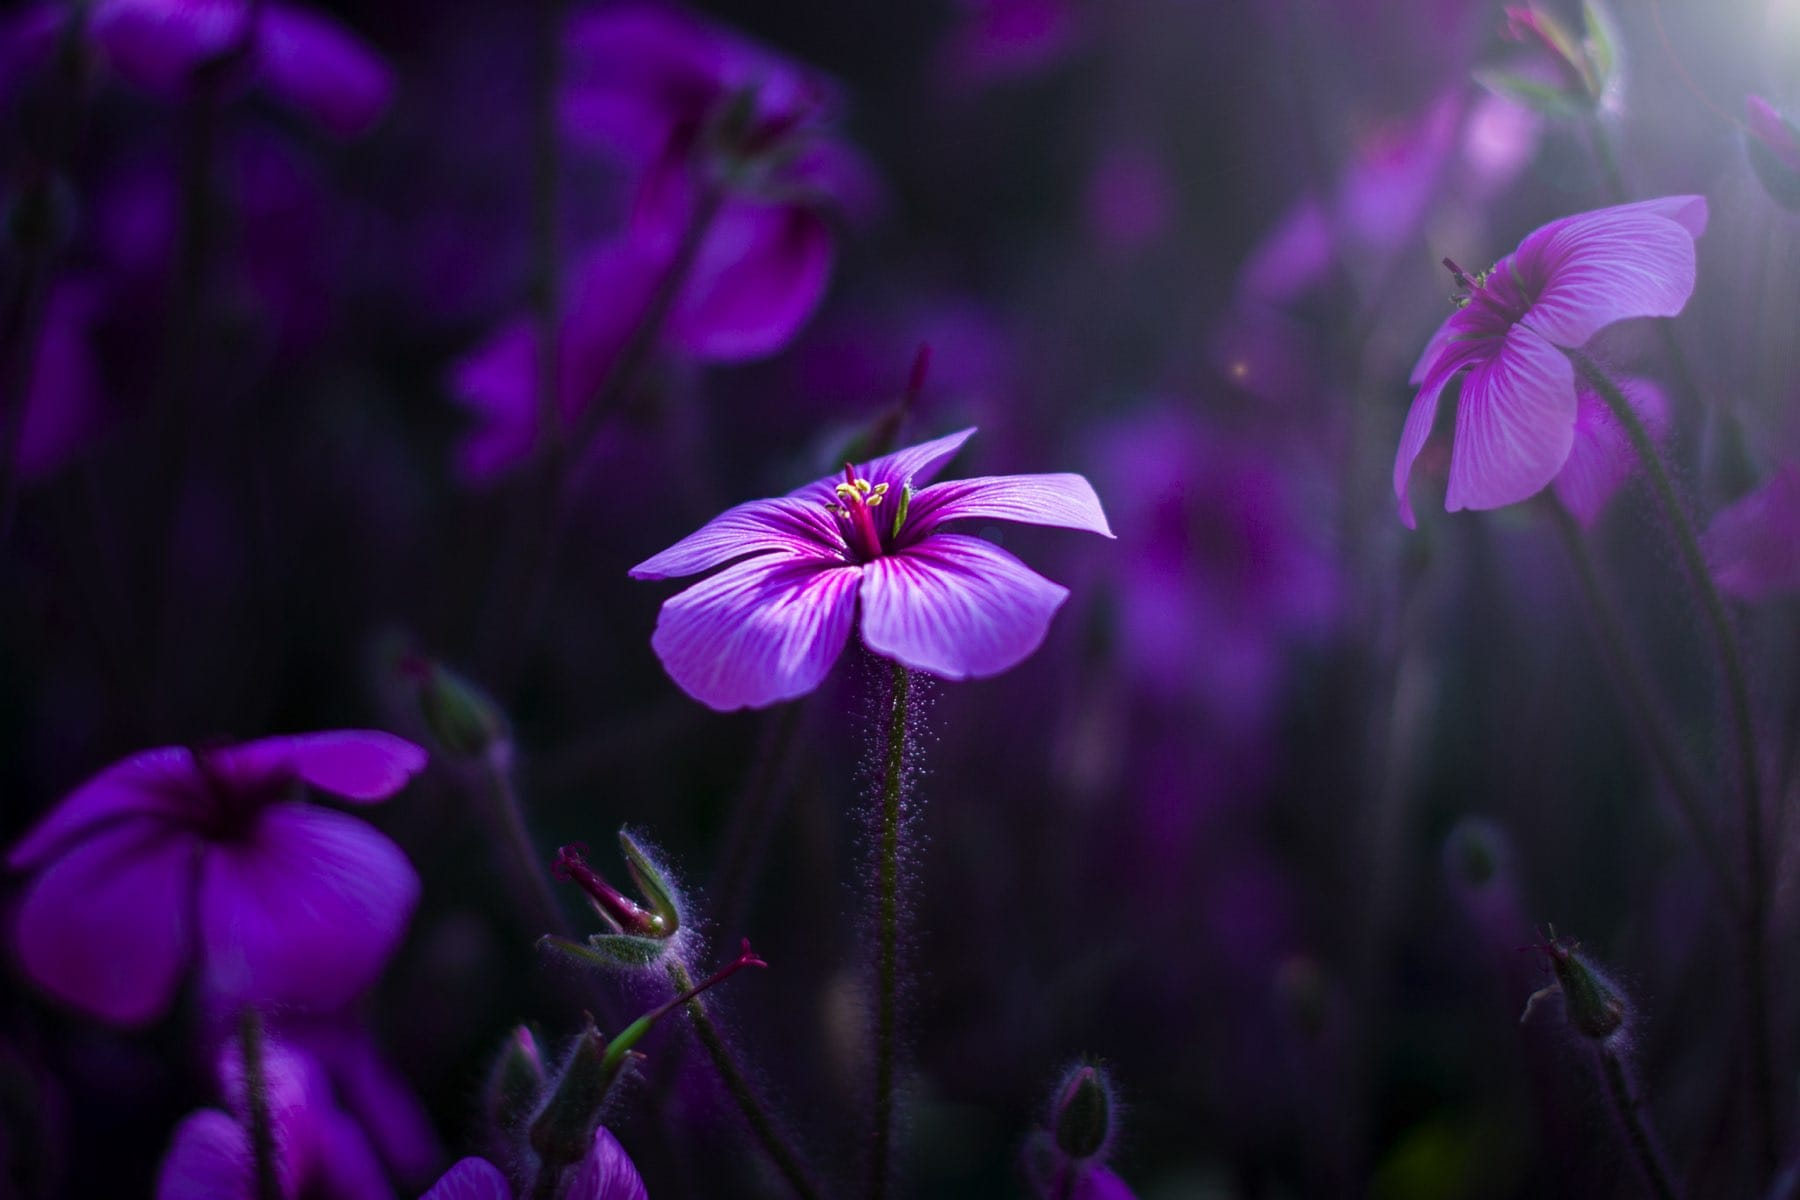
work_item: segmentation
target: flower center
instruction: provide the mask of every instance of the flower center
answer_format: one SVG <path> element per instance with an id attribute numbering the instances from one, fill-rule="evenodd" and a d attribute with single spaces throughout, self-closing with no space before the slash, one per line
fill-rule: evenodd
<path id="1" fill-rule="evenodd" d="M 1471 275 L 1466 273 L 1452 258 L 1446 257 L 1441 260 L 1443 265 L 1452 275 L 1461 290 L 1451 296 L 1451 301 L 1458 308 L 1465 308 L 1471 301 L 1474 294 L 1486 285 L 1491 271 L 1482 271 Z"/>
<path id="2" fill-rule="evenodd" d="M 886 543 L 898 535 L 906 517 L 912 492 L 909 487 L 903 489 L 891 523 L 886 527 L 887 537 L 883 537 L 883 526 L 874 512 L 883 502 L 891 486 L 887 483 L 874 483 L 857 475 L 853 464 L 846 463 L 844 481 L 835 486 L 835 501 L 826 501 L 827 507 L 837 516 L 848 547 L 859 562 L 865 562 L 884 555 Z"/>

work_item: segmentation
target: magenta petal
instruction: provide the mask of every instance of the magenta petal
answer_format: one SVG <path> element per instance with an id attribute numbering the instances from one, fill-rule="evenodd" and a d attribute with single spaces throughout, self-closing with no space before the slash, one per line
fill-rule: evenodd
<path id="1" fill-rule="evenodd" d="M 1298 202 L 1266 236 L 1253 248 L 1240 273 L 1238 287 L 1240 295 L 1267 303 L 1280 304 L 1290 301 L 1317 283 L 1330 266 L 1334 251 L 1333 241 L 1324 210 L 1316 199 L 1308 198 Z"/>
<path id="2" fill-rule="evenodd" d="M 1573 441 L 1576 401 L 1572 365 L 1562 351 L 1524 328 L 1513 329 L 1499 352 L 1470 371 L 1464 380 L 1456 420 L 1446 504 L 1447 510 L 1494 508 L 1520 501 L 1536 493 L 1551 481 L 1566 461 Z"/>
<path id="3" fill-rule="evenodd" d="M 179 746 L 142 751 L 108 768 L 73 791 L 9 852 L 6 864 L 15 870 L 27 870 L 40 865 L 78 838 L 92 834 L 102 826 L 129 816 L 179 817 L 195 810 L 194 791 L 202 785 L 191 751 Z"/>
<path id="4" fill-rule="evenodd" d="M 1421 387 L 1410 408 L 1404 424 L 1393 471 L 1392 485 L 1399 504 L 1400 517 L 1407 528 L 1416 528 L 1416 516 L 1410 499 L 1409 484 L 1413 464 L 1425 446 L 1435 424 L 1441 392 L 1447 381 L 1447 376 Z"/>
<path id="5" fill-rule="evenodd" d="M 1071 1200 L 1135 1200 L 1134 1194 L 1121 1178 L 1107 1168 L 1096 1165 L 1088 1168 L 1083 1172 L 1071 1194 Z"/>
<path id="6" fill-rule="evenodd" d="M 1602 399 L 1585 388 L 1579 390 L 1574 437 L 1567 461 L 1552 483 L 1558 498 L 1584 526 L 1592 524 L 1610 498 L 1641 464 L 1625 431 Z M 1658 387 L 1641 379 L 1621 379 L 1617 385 L 1653 437 L 1660 439 L 1667 430 L 1669 419 L 1667 401 Z"/>
<path id="7" fill-rule="evenodd" d="M 646 1188 L 631 1159 L 615 1137 L 603 1125 L 596 1129 L 593 1145 L 580 1163 L 565 1195 L 568 1200 L 648 1200 Z"/>
<path id="8" fill-rule="evenodd" d="M 426 750 L 392 734 L 368 730 L 345 730 L 267 738 L 209 752 L 209 765 L 222 776 L 251 788 L 269 779 L 295 777 L 343 799 L 364 802 L 383 801 L 400 790 L 428 763 Z"/>
<path id="9" fill-rule="evenodd" d="M 573 138 L 624 152 L 635 161 L 647 163 L 665 152 L 672 124 L 705 109 L 724 87 L 720 77 L 724 53 L 715 32 L 672 6 L 622 3 L 571 14 L 565 35 L 567 76 L 561 108 L 562 125 Z"/>
<path id="10" fill-rule="evenodd" d="M 663 605 L 651 643 L 673 680 L 693 697 L 718 710 L 765 706 L 810 692 L 825 676 L 848 640 L 862 568 L 811 557 L 760 557 L 736 564 L 671 598 Z"/>
<path id="11" fill-rule="evenodd" d="M 261 65 L 269 88 L 288 103 L 314 116 L 327 128 L 341 136 L 365 132 L 386 110 L 393 94 L 393 75 L 384 61 L 362 41 L 338 23 L 316 12 L 270 3 L 261 14 L 258 38 Z"/>
<path id="12" fill-rule="evenodd" d="M 269 1001 L 325 1010 L 345 1003 L 372 981 L 401 937 L 419 893 L 419 878 L 401 850 L 388 838 L 358 818 L 313 805 L 280 802 L 263 810 L 246 841 L 207 848 L 201 874 L 199 922 L 204 945 L 207 983 L 221 998 L 233 1001 Z"/>
<path id="13" fill-rule="evenodd" d="M 1551 223 L 1528 236 L 1513 257 L 1513 270 L 1525 296 L 1534 296 L 1522 322 L 1557 346 L 1580 347 L 1601 329 L 1617 321 L 1637 317 L 1668 317 L 1680 314 L 1692 292 L 1697 272 L 1693 225 L 1704 225 L 1706 208 L 1702 197 L 1676 197 L 1584 214 Z"/>
<path id="14" fill-rule="evenodd" d="M 1032 653 L 1044 639 L 1051 618 L 1069 592 L 1035 573 L 1009 553 L 978 537 L 938 532 L 896 554 L 874 560 L 864 567 L 862 637 L 869 650 L 914 668 L 949 679 L 989 676 L 1008 669 Z"/>
<path id="15" fill-rule="evenodd" d="M 316 1116 L 320 1153 L 312 1181 L 314 1190 L 337 1200 L 391 1200 L 394 1193 L 388 1182 L 382 1165 L 363 1130 L 347 1115 L 327 1105 Z"/>
<path id="16" fill-rule="evenodd" d="M 190 955 L 195 838 L 150 819 L 137 819 L 85 841 L 42 872 L 27 893 L 17 917 L 17 952 L 27 974 L 48 991 L 110 1022 L 131 1026 L 154 1020 L 167 1011 Z"/>
<path id="17" fill-rule="evenodd" d="M 456 454 L 460 473 L 468 482 L 485 483 L 528 458 L 537 446 L 541 423 L 536 393 L 538 346 L 536 326 L 529 318 L 508 323 L 451 365 L 450 390 L 453 399 L 473 412 L 481 424 L 465 436 Z"/>
<path id="18" fill-rule="evenodd" d="M 104 407 L 98 362 L 88 341 L 99 300 L 94 287 L 60 281 L 50 292 L 34 362 L 17 453 L 18 470 L 27 481 L 41 480 L 69 462 L 94 435 L 101 422 Z"/>
<path id="19" fill-rule="evenodd" d="M 190 1114 L 176 1127 L 168 1152 L 159 1168 L 155 1192 L 156 1200 L 252 1200 L 255 1194 L 255 1164 L 247 1133 L 232 1117 L 218 1110 L 206 1109 Z"/>
<path id="20" fill-rule="evenodd" d="M 419 1200 L 513 1200 L 511 1187 L 501 1171 L 486 1159 L 471 1157 L 458 1161 Z"/>
<path id="21" fill-rule="evenodd" d="M 896 495 L 907 485 L 922 489 L 952 460 L 976 429 L 971 427 L 934 440 L 916 445 L 873 459 L 859 469 L 858 474 L 874 484 L 886 483 Z M 837 505 L 835 486 L 845 481 L 840 471 L 791 491 L 789 497 L 820 505 Z"/>
<path id="22" fill-rule="evenodd" d="M 750 501 L 725 511 L 690 536 L 630 569 L 630 577 L 641 579 L 666 579 L 695 574 L 737 559 L 774 552 L 800 557 L 842 557 L 846 552 L 842 536 L 824 503 L 788 498 Z"/>
<path id="23" fill-rule="evenodd" d="M 696 358 L 732 363 L 765 356 L 784 348 L 810 316 L 825 293 L 834 257 L 831 232 L 814 212 L 796 205 L 726 204 L 713 221 L 683 287 L 668 329 L 670 339 Z"/>
<path id="24" fill-rule="evenodd" d="M 1703 538 L 1704 551 L 1722 589 L 1747 600 L 1757 601 L 1773 594 L 1800 590 L 1800 465 L 1791 464 L 1783 468 L 1767 484 L 1718 513 Z"/>
<path id="25" fill-rule="evenodd" d="M 968 519 L 993 519 L 1095 532 L 1107 537 L 1113 537 L 1098 498 L 1088 481 L 1079 474 L 1064 473 L 970 478 L 934 484 L 917 493 L 911 503 L 907 526 L 918 533 L 944 522 Z"/>

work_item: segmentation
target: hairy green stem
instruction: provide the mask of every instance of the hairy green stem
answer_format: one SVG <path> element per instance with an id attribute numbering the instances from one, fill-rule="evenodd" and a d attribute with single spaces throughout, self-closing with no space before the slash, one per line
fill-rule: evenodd
<path id="1" fill-rule="evenodd" d="M 1701 548 L 1699 538 L 1652 439 L 1620 389 L 1588 355 L 1578 350 L 1565 350 L 1583 377 L 1597 392 L 1626 433 L 1649 478 L 1715 645 L 1724 682 L 1734 738 L 1743 810 L 1745 886 L 1739 913 L 1745 945 L 1744 961 L 1753 1136 L 1766 1175 L 1776 1163 L 1773 1071 L 1769 1022 L 1769 982 L 1766 952 L 1768 892 L 1759 761 L 1747 675 L 1727 608 Z"/>
<path id="2" fill-rule="evenodd" d="M 894 662 L 891 679 L 891 701 L 881 799 L 878 871 L 878 922 L 875 1084 L 869 1195 L 875 1200 L 885 1197 L 890 1179 L 898 1034 L 897 1027 L 899 956 L 899 879 L 906 730 L 910 676 L 904 664 Z"/>
<path id="3" fill-rule="evenodd" d="M 1627 705 L 1673 796 L 1688 833 L 1698 845 L 1732 911 L 1740 911 L 1742 903 L 1736 879 L 1724 852 L 1706 818 L 1700 785 L 1686 762 L 1641 660 L 1628 643 L 1625 621 L 1615 600 L 1602 581 L 1597 564 L 1576 521 L 1561 503 L 1551 498 L 1548 507 L 1591 610 L 1603 650 Z"/>
<path id="4" fill-rule="evenodd" d="M 693 997 L 685 1006 L 700 1041 L 721 1080 L 747 1122 L 755 1139 L 796 1195 L 805 1200 L 818 1200 L 823 1194 L 795 1149 L 789 1145 L 780 1128 L 734 1058 L 700 997 Z M 668 977 L 679 994 L 695 987 L 692 975 L 680 958 L 671 955 L 668 961 Z"/>
<path id="5" fill-rule="evenodd" d="M 239 1033 L 244 1075 L 245 1100 L 249 1121 L 249 1136 L 253 1155 L 256 1200 L 282 1200 L 283 1194 L 278 1167 L 266 1071 L 264 1026 L 261 1013 L 253 1007 L 245 1007 L 240 1016 Z"/>
<path id="6" fill-rule="evenodd" d="M 1677 1200 L 1679 1194 L 1670 1177 L 1638 1095 L 1631 1085 L 1626 1067 L 1615 1048 L 1604 1044 L 1597 1049 L 1605 1089 L 1610 1103 L 1623 1129 L 1634 1161 L 1653 1194 L 1660 1200 Z"/>

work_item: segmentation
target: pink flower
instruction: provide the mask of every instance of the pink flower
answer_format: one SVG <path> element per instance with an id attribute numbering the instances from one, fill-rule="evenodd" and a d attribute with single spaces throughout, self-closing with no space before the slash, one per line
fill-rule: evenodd
<path id="1" fill-rule="evenodd" d="M 1467 300 L 1434 334 L 1413 376 L 1420 387 L 1404 425 L 1392 480 L 1404 524 L 1416 524 L 1408 492 L 1411 469 L 1433 428 L 1441 392 L 1451 380 L 1463 375 L 1445 505 L 1447 510 L 1496 508 L 1522 500 L 1542 489 L 1562 470 L 1574 446 L 1578 407 L 1574 368 L 1566 352 L 1583 346 L 1599 331 L 1621 319 L 1678 315 L 1693 290 L 1696 269 L 1694 239 L 1704 231 L 1708 209 L 1702 196 L 1675 196 L 1574 215 L 1540 227 L 1489 271 L 1472 277 L 1453 267 L 1469 292 Z"/>
<path id="2" fill-rule="evenodd" d="M 1625 431 L 1601 397 L 1585 384 L 1579 384 L 1574 435 L 1569 456 L 1551 484 L 1558 498 L 1583 526 L 1591 526 L 1611 497 L 1641 465 Z M 1660 440 L 1668 433 L 1670 418 L 1666 397 L 1657 386 L 1643 379 L 1621 378 L 1615 382 L 1654 440 Z"/>
<path id="3" fill-rule="evenodd" d="M 17 948 L 25 972 L 47 991 L 107 1021 L 128 1025 L 152 1021 L 166 1012 L 187 969 L 198 958 L 203 984 L 214 1000 L 233 1005 L 262 1001 L 318 1009 L 338 1007 L 370 983 L 399 940 L 418 896 L 419 880 L 400 848 L 364 821 L 299 800 L 302 783 L 361 804 L 393 796 L 426 762 L 424 750 L 389 734 L 370 731 L 338 731 L 271 738 L 214 749 L 167 747 L 141 752 L 107 769 L 67 796 L 8 854 L 8 866 L 36 874 L 18 912 Z"/>
<path id="4" fill-rule="evenodd" d="M 686 692 L 717 710 L 764 706 L 807 693 L 819 684 L 844 648 L 860 605 L 863 642 L 872 652 L 949 680 L 988 676 L 1008 670 L 1037 648 L 1068 591 L 1029 570 L 1017 558 L 982 538 L 944 529 L 960 520 L 1006 520 L 1111 534 L 1097 497 L 1084 477 L 1072 474 L 986 477 L 925 486 L 975 431 L 970 429 L 885 456 L 780 497 L 740 504 L 630 572 L 637 579 L 665 579 L 725 568 L 665 602 L 651 642 L 670 674 Z"/>

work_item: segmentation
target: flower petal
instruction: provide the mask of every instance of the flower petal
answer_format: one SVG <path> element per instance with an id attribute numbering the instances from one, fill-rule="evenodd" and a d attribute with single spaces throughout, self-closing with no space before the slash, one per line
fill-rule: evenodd
<path id="1" fill-rule="evenodd" d="M 941 677 L 956 679 L 994 675 L 1019 663 L 1041 644 L 1052 616 L 1068 595 L 1068 590 L 1037 575 L 1011 554 L 980 538 L 938 531 L 897 554 L 878 558 L 864 567 L 862 593 L 864 642 L 875 653 Z"/>
<path id="2" fill-rule="evenodd" d="M 724 512 L 676 544 L 630 569 L 629 576 L 639 579 L 664 579 L 696 574 L 747 556 L 779 552 L 798 557 L 842 560 L 848 551 L 834 519 L 821 501 L 808 502 L 786 497 L 746 502 Z"/>
<path id="3" fill-rule="evenodd" d="M 471 1157 L 456 1162 L 419 1200 L 513 1200 L 511 1187 L 502 1172 L 486 1159 Z"/>
<path id="4" fill-rule="evenodd" d="M 873 459 L 864 466 L 862 474 L 873 483 L 887 482 L 895 492 L 908 483 L 917 490 L 927 485 L 960 450 L 963 445 L 976 431 L 974 426 Z M 833 486 L 837 480 L 833 477 L 824 482 Z"/>
<path id="5" fill-rule="evenodd" d="M 1494 509 L 1535 495 L 1554 478 L 1567 459 L 1573 439 L 1576 407 L 1573 367 L 1561 350 L 1528 330 L 1515 327 L 1499 352 L 1466 375 L 1458 407 L 1445 509 Z"/>
<path id="6" fill-rule="evenodd" d="M 206 980 L 221 998 L 238 1001 L 269 1001 L 325 1010 L 346 1002 L 373 980 L 401 937 L 419 894 L 418 876 L 400 849 L 384 835 L 356 817 L 304 803 L 279 803 L 264 809 L 245 842 L 208 847 L 201 870 L 199 923 L 204 945 Z"/>
<path id="7" fill-rule="evenodd" d="M 449 386 L 451 397 L 475 416 L 480 424 L 465 435 L 457 449 L 457 468 L 464 479 L 472 483 L 487 483 L 528 458 L 536 448 L 542 428 L 535 394 L 538 356 L 537 329 L 528 317 L 504 324 L 479 345 L 451 364 Z"/>
<path id="8" fill-rule="evenodd" d="M 1772 594 L 1800 590 L 1800 464 L 1791 463 L 1782 468 L 1768 483 L 1718 513 L 1702 539 L 1706 556 L 1725 592 L 1757 602 Z"/>
<path id="9" fill-rule="evenodd" d="M 342 1200 L 391 1200 L 394 1194 L 382 1166 L 362 1128 L 343 1112 L 326 1105 L 314 1116 L 319 1128 L 320 1156 L 311 1184 L 321 1193 Z"/>
<path id="10" fill-rule="evenodd" d="M 50 865 L 35 881 L 20 907 L 17 920 L 17 950 L 26 972 L 49 992 L 110 1022 L 129 1026 L 149 1022 L 167 1011 L 190 955 L 194 865 L 198 847 L 196 839 L 152 819 L 137 819 L 93 837 Z"/>
<path id="11" fill-rule="evenodd" d="M 370 802 L 385 800 L 400 790 L 426 765 L 429 756 L 423 748 L 387 732 L 368 730 L 345 730 L 271 737 L 207 752 L 209 764 L 216 773 L 249 791 L 284 777 L 298 778 L 323 791 L 351 801 Z"/>
<path id="12" fill-rule="evenodd" d="M 596 1129 L 593 1145 L 580 1163 L 566 1193 L 567 1200 L 648 1200 L 646 1188 L 630 1157 L 609 1130 L 601 1126 Z"/>
<path id="13" fill-rule="evenodd" d="M 346 136 L 364 132 L 384 114 L 393 95 L 393 74 L 381 57 L 345 27 L 324 15 L 304 9 L 269 3 L 259 17 L 258 44 L 260 63 L 268 86 L 280 98 L 312 116 L 332 132 Z"/>
<path id="14" fill-rule="evenodd" d="M 783 348 L 813 313 L 826 290 L 835 256 L 832 235 L 823 221 L 810 209 L 790 204 L 763 205 L 738 202 L 724 205 L 709 227 L 670 319 L 669 338 L 699 360 L 736 362 L 768 356 Z"/>
<path id="15" fill-rule="evenodd" d="M 1696 275 L 1695 230 L 1704 228 L 1707 208 L 1703 197 L 1673 197 L 1582 214 L 1554 222 L 1528 235 L 1511 261 L 1523 295 L 1534 298 L 1522 321 L 1557 346 L 1579 347 L 1606 325 L 1633 317 L 1668 317 L 1680 314 L 1693 290 Z"/>
<path id="16" fill-rule="evenodd" d="M 936 483 L 915 494 L 911 502 L 907 526 L 916 536 L 942 523 L 966 519 L 994 519 L 1088 531 L 1113 537 L 1096 494 L 1087 479 L 1077 473 L 982 477 Z"/>
<path id="17" fill-rule="evenodd" d="M 162 0 L 109 0 L 96 5 L 89 19 L 89 35 L 105 53 L 112 67 L 135 85 L 162 94 L 177 94 L 187 86 L 191 70 L 230 51 L 242 38 L 249 9 L 239 0 L 193 0 L 175 5 Z"/>
<path id="18" fill-rule="evenodd" d="M 203 786 L 192 753 L 184 747 L 165 747 L 140 752 L 107 768 L 69 794 L 8 853 L 7 865 L 17 871 L 38 867 L 73 842 L 94 833 L 102 827 L 130 816 L 178 817 L 195 809 L 195 791 Z"/>
<path id="19" fill-rule="evenodd" d="M 1400 517 L 1408 529 L 1416 528 L 1416 518 L 1409 495 L 1409 480 L 1414 463 L 1428 440 L 1435 424 L 1440 395 L 1449 377 L 1444 376 L 1421 387 L 1410 408 L 1404 424 L 1395 462 L 1392 483 L 1399 505 Z"/>
<path id="20" fill-rule="evenodd" d="M 248 1135 L 235 1119 L 216 1109 L 204 1109 L 186 1116 L 175 1129 L 168 1152 L 159 1167 L 155 1192 L 156 1200 L 250 1200 L 255 1196 L 255 1165 Z"/>
<path id="21" fill-rule="evenodd" d="M 1641 464 L 1627 434 L 1601 398 L 1585 387 L 1579 389 L 1574 437 L 1568 459 L 1552 483 L 1557 496 L 1584 527 L 1592 524 L 1613 494 Z M 1653 383 L 1639 379 L 1619 379 L 1618 386 L 1651 435 L 1659 440 L 1668 431 L 1669 415 L 1666 397 Z"/>
<path id="22" fill-rule="evenodd" d="M 764 556 L 736 564 L 671 598 L 663 605 L 651 643 L 672 679 L 692 696 L 717 710 L 765 706 L 810 692 L 823 679 L 847 642 L 863 567 L 810 558 Z"/>

